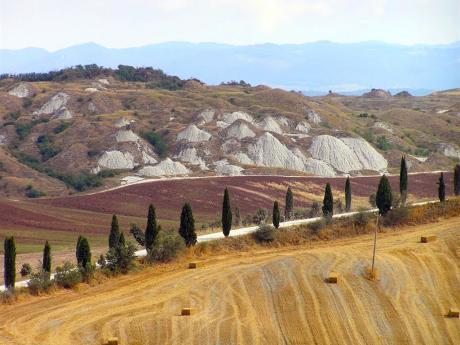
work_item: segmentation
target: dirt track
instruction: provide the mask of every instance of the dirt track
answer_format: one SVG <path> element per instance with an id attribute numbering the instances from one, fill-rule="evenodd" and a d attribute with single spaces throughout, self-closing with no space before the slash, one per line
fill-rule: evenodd
<path id="1" fill-rule="evenodd" d="M 319 245 L 312 248 L 302 247 L 212 258 L 195 270 L 189 270 L 173 265 L 162 269 L 154 268 L 116 279 L 78 293 L 64 291 L 50 297 L 34 298 L 16 305 L 0 307 L 0 344 L 100 344 L 103 337 L 116 334 L 121 340 L 121 344 L 360 344 L 455 344 L 460 342 L 460 319 L 449 319 L 444 316 L 450 306 L 460 306 L 460 217 L 379 236 L 377 263 L 381 277 L 379 281 L 373 282 L 363 278 L 363 271 L 370 261 L 372 237 L 367 235 L 351 239 L 344 239 Z M 341 277 L 338 285 L 325 284 L 324 279 L 330 270 L 337 270 Z M 418 243 L 421 234 L 437 234 L 438 241 L 427 244 Z M 194 308 L 194 314 L 188 318 L 179 316 L 180 309 L 187 306 Z"/>

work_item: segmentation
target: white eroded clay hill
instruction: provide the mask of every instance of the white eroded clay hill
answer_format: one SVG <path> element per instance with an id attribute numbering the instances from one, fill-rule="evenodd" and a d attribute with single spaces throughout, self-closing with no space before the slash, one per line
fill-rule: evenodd
<path id="1" fill-rule="evenodd" d="M 306 97 L 299 93 L 259 86 L 254 87 L 231 85 L 211 86 L 184 80 L 178 90 L 171 91 L 160 86 L 152 88 L 146 83 L 131 83 L 118 80 L 116 75 L 104 75 L 91 79 L 71 77 L 65 81 L 31 82 L 8 79 L 0 80 L 0 146 L 20 162 L 51 176 L 67 174 L 77 179 L 85 173 L 111 177 L 105 185 L 115 186 L 126 176 L 146 177 L 255 174 L 316 175 L 324 176 L 374 174 L 397 172 L 401 155 L 407 153 L 409 169 L 415 171 L 450 169 L 460 155 L 460 120 L 458 107 L 460 95 L 454 92 L 437 93 L 426 97 L 369 97 L 347 97 L 334 94 L 324 97 Z M 28 182 L 17 180 L 16 184 L 24 189 Z M 114 177 L 105 170 L 110 170 L 119 175 Z"/>

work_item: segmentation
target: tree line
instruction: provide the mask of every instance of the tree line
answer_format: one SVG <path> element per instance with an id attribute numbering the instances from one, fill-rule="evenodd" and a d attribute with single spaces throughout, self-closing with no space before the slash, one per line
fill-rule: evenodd
<path id="1" fill-rule="evenodd" d="M 197 243 L 197 236 L 192 208 L 189 203 L 185 203 L 182 208 L 178 233 L 180 240 L 176 235 L 162 230 L 157 221 L 155 206 L 150 204 L 147 211 L 147 220 L 144 232 L 136 225 L 131 226 L 130 232 L 138 244 L 145 247 L 148 259 L 166 261 L 174 256 L 178 248 L 182 246 L 190 247 Z M 136 246 L 131 242 L 125 240 L 124 234 L 120 229 L 117 216 L 113 214 L 108 239 L 108 252 L 98 258 L 97 262 L 100 267 L 114 273 L 126 273 L 130 268 L 135 257 Z M 85 236 L 78 236 L 75 252 L 78 267 L 74 268 L 69 266 L 60 267 L 56 269 L 56 277 L 66 277 L 73 274 L 77 280 L 85 280 L 91 276 L 95 268 L 93 263 L 89 242 Z M 16 278 L 16 244 L 13 236 L 7 236 L 4 241 L 4 280 L 6 289 L 14 289 Z M 375 201 L 379 216 L 384 216 L 393 208 L 393 192 L 387 176 L 383 174 L 380 179 L 375 197 Z M 221 223 L 223 235 L 229 237 L 232 227 L 232 210 L 229 190 L 225 187 L 222 204 Z M 400 205 L 406 206 L 408 190 L 408 177 L 406 159 L 402 156 L 399 179 Z M 34 278 L 41 277 L 46 281 L 50 279 L 52 264 L 50 243 L 46 240 L 43 251 L 43 257 L 41 270 Z M 332 217 L 334 213 L 334 203 L 331 185 L 327 183 L 324 190 L 323 204 L 322 209 L 323 217 L 328 218 Z M 293 190 L 288 186 L 285 197 L 284 221 L 288 221 L 293 218 L 294 204 Z M 344 189 L 345 197 L 345 211 L 350 212 L 352 205 L 352 191 L 350 177 L 346 178 Z M 440 202 L 444 202 L 446 198 L 446 189 L 443 172 L 441 173 L 437 181 L 438 197 Z M 281 217 L 280 205 L 275 199 L 273 203 L 272 222 L 275 229 L 279 228 Z M 460 163 L 454 167 L 454 196 L 460 196 Z M 24 264 L 21 270 L 21 274 L 26 275 L 31 274 L 30 265 Z"/>

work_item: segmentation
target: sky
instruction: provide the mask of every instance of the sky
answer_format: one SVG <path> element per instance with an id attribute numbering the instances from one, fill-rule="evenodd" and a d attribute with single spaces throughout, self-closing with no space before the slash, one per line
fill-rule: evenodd
<path id="1" fill-rule="evenodd" d="M 460 41 L 460 0 L 197 0 L 193 1 L 177 0 L 0 0 L 0 49 L 16 49 L 28 47 L 38 47 L 53 51 L 80 43 L 93 42 L 112 48 L 132 47 L 168 41 L 213 42 L 242 45 L 264 43 L 301 43 L 325 40 L 340 42 L 380 41 L 409 45 L 418 44 L 443 44 Z"/>

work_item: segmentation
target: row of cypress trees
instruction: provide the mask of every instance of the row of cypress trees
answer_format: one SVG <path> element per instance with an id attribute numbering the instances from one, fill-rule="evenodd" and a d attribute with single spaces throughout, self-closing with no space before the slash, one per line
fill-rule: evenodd
<path id="1" fill-rule="evenodd" d="M 4 279 L 6 288 L 14 288 L 16 271 L 15 269 L 16 249 L 14 236 L 6 236 L 4 243 Z M 185 202 L 181 211 L 179 233 L 183 238 L 187 247 L 195 244 L 197 240 L 195 229 L 195 222 L 190 204 Z M 391 186 L 387 178 L 384 174 L 380 179 L 376 196 L 376 203 L 380 215 L 384 215 L 391 209 L 393 201 Z M 157 224 L 155 208 L 151 203 L 148 209 L 147 222 L 145 233 L 145 246 L 147 250 L 152 250 L 161 227 Z M 91 252 L 88 240 L 84 236 L 79 236 L 76 247 L 76 256 L 78 265 L 84 268 L 91 263 Z M 222 209 L 222 230 L 225 236 L 229 236 L 232 225 L 232 214 L 228 189 L 225 187 Z M 116 215 L 113 215 L 109 237 L 109 249 L 115 248 L 120 245 L 125 245 L 124 233 L 120 231 Z M 399 188 L 402 206 L 406 204 L 408 187 L 408 177 L 406 159 L 403 155 L 401 159 L 399 182 Z M 331 185 L 327 183 L 325 189 L 322 211 L 324 216 L 333 216 L 333 198 Z M 293 192 L 289 186 L 285 198 L 285 210 L 284 215 L 286 220 L 292 219 L 294 207 Z M 46 240 L 43 252 L 42 268 L 46 272 L 51 273 L 51 246 Z M 347 213 L 351 210 L 352 193 L 350 180 L 348 176 L 345 183 L 345 209 Z M 460 163 L 454 167 L 454 195 L 460 195 Z M 445 201 L 446 196 L 444 176 L 441 172 L 438 182 L 438 197 L 441 202 Z M 274 201 L 272 216 L 273 225 L 278 229 L 280 222 L 280 211 L 278 201 Z"/>

